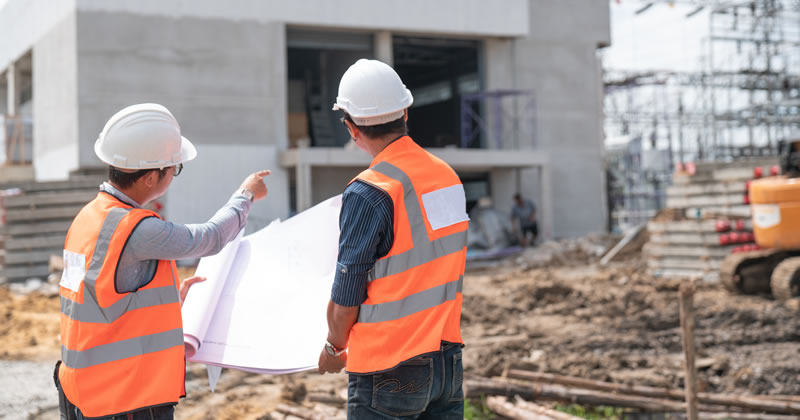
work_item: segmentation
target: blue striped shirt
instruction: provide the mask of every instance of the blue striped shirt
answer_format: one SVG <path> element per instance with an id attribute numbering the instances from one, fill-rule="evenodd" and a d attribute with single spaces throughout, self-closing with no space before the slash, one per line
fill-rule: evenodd
<path id="1" fill-rule="evenodd" d="M 351 307 L 360 305 L 368 297 L 366 292 L 369 274 L 377 260 L 388 254 L 393 244 L 394 207 L 391 199 L 385 191 L 361 181 L 355 181 L 348 186 L 343 193 L 340 217 L 340 235 L 337 268 L 331 295 L 331 300 L 338 305 Z"/>

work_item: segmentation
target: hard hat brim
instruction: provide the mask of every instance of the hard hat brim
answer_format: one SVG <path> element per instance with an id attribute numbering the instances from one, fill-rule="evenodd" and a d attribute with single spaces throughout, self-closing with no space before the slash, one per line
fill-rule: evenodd
<path id="1" fill-rule="evenodd" d="M 190 161 L 196 158 L 197 154 L 196 148 L 190 140 L 183 136 L 181 136 L 181 151 L 177 160 L 163 164 L 153 165 L 123 165 L 115 164 L 112 156 L 108 156 L 103 152 L 100 138 L 95 142 L 94 149 L 96 156 L 103 162 L 109 165 L 122 169 L 140 170 L 143 169 L 153 169 L 172 166 Z"/>

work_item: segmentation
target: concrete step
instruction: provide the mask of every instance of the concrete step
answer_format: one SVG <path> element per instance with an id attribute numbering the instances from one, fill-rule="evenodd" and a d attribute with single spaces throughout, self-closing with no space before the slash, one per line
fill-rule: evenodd
<path id="1" fill-rule="evenodd" d="M 67 232 L 72 222 L 72 219 L 64 219 L 64 220 L 45 222 L 40 222 L 24 223 L 20 222 L 0 227 L 0 232 L 3 232 L 7 235 L 17 238 L 21 238 L 27 236 L 33 236 L 50 233 L 63 233 Z"/>
<path id="2" fill-rule="evenodd" d="M 28 251 L 20 250 L 9 250 L 5 257 L 4 265 L 10 267 L 22 265 L 26 266 L 44 264 L 49 264 L 50 256 L 54 255 L 61 256 L 63 253 L 63 243 L 62 247 L 43 250 Z"/>
<path id="3" fill-rule="evenodd" d="M 7 224 L 22 222 L 30 222 L 48 220 L 73 219 L 83 207 L 83 205 L 72 205 L 65 207 L 57 207 L 34 209 L 21 209 L 7 210 L 5 216 Z"/>
<path id="4" fill-rule="evenodd" d="M 28 278 L 35 277 L 46 279 L 49 273 L 49 268 L 47 264 L 38 265 L 27 267 L 5 267 L 0 270 L 0 277 L 6 281 L 24 280 Z M 1 284 L 3 280 L 0 280 Z"/>
<path id="5" fill-rule="evenodd" d="M 4 198 L 2 201 L 3 206 L 8 210 L 20 208 L 28 208 L 32 209 L 50 206 L 60 206 L 80 204 L 84 205 L 96 197 L 98 193 L 97 190 L 85 190 L 75 191 L 67 190 L 59 192 L 43 192 L 17 195 Z"/>
<path id="6" fill-rule="evenodd" d="M 106 179 L 95 177 L 90 177 L 88 178 L 80 178 L 75 180 L 40 182 L 13 184 L 0 185 L 0 189 L 19 188 L 26 193 L 42 192 L 47 191 L 82 190 L 87 190 L 94 189 L 95 192 L 99 190 L 99 185 Z"/>
<path id="7" fill-rule="evenodd" d="M 66 233 L 60 234 L 56 233 L 48 236 L 40 237 L 16 238 L 9 238 L 6 243 L 6 248 L 7 256 L 16 250 L 52 249 L 63 248 L 66 236 Z"/>

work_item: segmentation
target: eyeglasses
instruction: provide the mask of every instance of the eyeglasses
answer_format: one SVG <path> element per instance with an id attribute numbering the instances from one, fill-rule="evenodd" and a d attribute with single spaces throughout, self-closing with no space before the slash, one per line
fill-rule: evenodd
<path id="1" fill-rule="evenodd" d="M 174 171 L 173 176 L 176 177 L 181 173 L 183 168 L 183 164 L 181 163 L 179 164 L 174 166 Z"/>

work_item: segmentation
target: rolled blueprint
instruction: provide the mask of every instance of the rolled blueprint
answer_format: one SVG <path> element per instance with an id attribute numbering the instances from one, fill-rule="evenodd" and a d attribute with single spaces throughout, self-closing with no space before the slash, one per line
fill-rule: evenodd
<path id="1" fill-rule="evenodd" d="M 243 235 L 243 229 L 235 239 L 228 243 L 218 254 L 201 259 L 194 275 L 205 277 L 206 281 L 194 284 L 190 290 L 183 304 L 182 309 L 184 339 L 186 358 L 192 357 L 199 349 L 212 318 L 223 288 L 227 279 Z"/>

